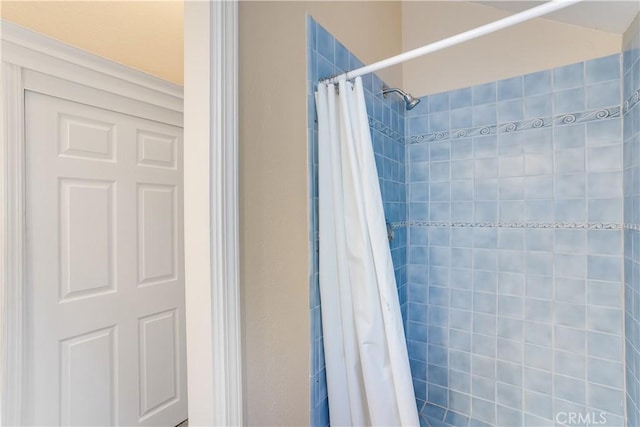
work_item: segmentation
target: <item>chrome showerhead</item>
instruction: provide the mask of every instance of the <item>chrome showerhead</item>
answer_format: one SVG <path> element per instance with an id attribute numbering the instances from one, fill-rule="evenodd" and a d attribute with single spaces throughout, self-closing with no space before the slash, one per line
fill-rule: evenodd
<path id="1" fill-rule="evenodd" d="M 382 92 L 384 97 L 386 98 L 387 94 L 391 92 L 396 92 L 402 96 L 404 100 L 406 105 L 406 109 L 409 110 L 413 109 L 416 105 L 420 103 L 421 100 L 419 98 L 415 98 L 409 94 L 398 88 L 392 88 L 384 87 Z"/>

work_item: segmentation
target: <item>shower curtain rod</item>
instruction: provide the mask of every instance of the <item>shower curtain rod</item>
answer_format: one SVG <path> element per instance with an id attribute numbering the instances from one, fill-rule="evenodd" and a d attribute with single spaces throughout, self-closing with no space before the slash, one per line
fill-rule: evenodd
<path id="1" fill-rule="evenodd" d="M 456 35 L 409 51 L 345 73 L 323 80 L 323 82 L 330 83 L 336 83 L 342 80 L 348 80 L 414 59 L 461 43 L 526 21 L 558 10 L 579 2 L 584 0 L 553 0 L 519 13 Z"/>

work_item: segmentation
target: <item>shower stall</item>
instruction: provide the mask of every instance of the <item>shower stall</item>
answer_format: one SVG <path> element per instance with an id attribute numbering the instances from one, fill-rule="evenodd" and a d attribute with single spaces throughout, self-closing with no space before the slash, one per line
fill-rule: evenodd
<path id="1" fill-rule="evenodd" d="M 465 426 L 640 425 L 640 104 L 640 15 L 636 17 L 625 38 L 628 42 L 619 54 L 419 98 L 419 104 L 408 94 L 389 94 L 387 85 L 375 74 L 363 74 L 365 99 L 386 219 L 392 230 L 390 245 L 416 401 L 422 426 Z M 328 426 L 329 416 L 318 271 L 318 133 L 314 97 L 317 81 L 363 67 L 360 61 L 310 16 L 307 21 L 308 121 L 311 242 L 311 425 Z"/>

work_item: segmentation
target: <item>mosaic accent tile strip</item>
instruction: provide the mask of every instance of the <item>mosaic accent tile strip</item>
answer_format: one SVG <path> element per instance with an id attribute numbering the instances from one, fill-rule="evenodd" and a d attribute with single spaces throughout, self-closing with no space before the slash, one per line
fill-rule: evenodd
<path id="1" fill-rule="evenodd" d="M 398 221 L 400 222 L 396 222 L 390 223 L 392 229 L 397 229 L 402 228 L 407 226 L 407 222 L 405 221 Z"/>
<path id="2" fill-rule="evenodd" d="M 395 131 L 383 123 L 374 118 L 370 116 L 368 116 L 370 128 L 380 132 L 389 137 L 395 140 L 399 141 L 403 143 L 405 142 L 405 137 L 399 133 Z"/>
<path id="3" fill-rule="evenodd" d="M 620 117 L 621 109 L 619 106 L 588 111 L 527 120 L 511 122 L 495 125 L 444 131 L 427 134 L 411 136 L 409 143 L 414 144 L 434 142 L 441 142 L 453 139 L 460 139 L 478 136 L 485 136 L 500 133 L 506 133 L 544 128 L 547 127 L 574 124 Z"/>
<path id="4" fill-rule="evenodd" d="M 624 224 L 624 229 L 627 230 L 636 231 L 640 231 L 640 224 Z"/>
<path id="5" fill-rule="evenodd" d="M 428 221 L 414 220 L 407 223 L 408 226 L 415 227 L 428 227 L 451 228 L 521 228 L 544 229 L 591 229 L 618 230 L 623 228 L 623 224 L 615 223 L 567 223 L 563 222 L 545 223 L 513 223 L 491 222 L 450 222 Z M 640 225 L 634 225 L 638 230 L 640 230 Z"/>
<path id="6" fill-rule="evenodd" d="M 625 114 L 635 106 L 639 101 L 640 103 L 640 89 L 638 89 L 626 100 L 625 101 L 623 105 L 623 113 L 626 113 Z"/>

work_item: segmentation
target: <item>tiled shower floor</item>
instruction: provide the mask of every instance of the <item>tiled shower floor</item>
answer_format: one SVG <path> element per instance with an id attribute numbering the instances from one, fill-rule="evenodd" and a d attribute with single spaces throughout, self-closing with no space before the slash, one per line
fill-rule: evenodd
<path id="1" fill-rule="evenodd" d="M 420 423 L 421 427 L 492 427 L 488 424 L 468 417 L 435 405 L 426 402 L 420 411 Z"/>

